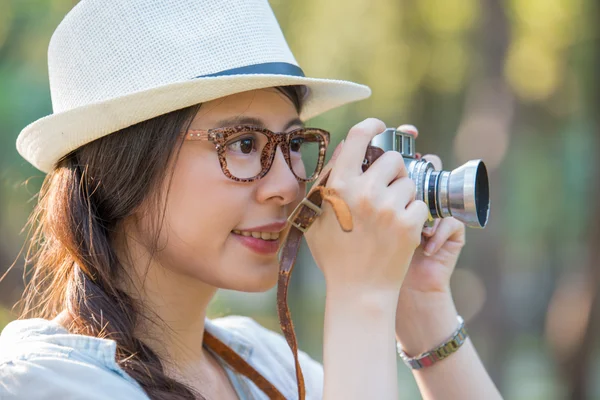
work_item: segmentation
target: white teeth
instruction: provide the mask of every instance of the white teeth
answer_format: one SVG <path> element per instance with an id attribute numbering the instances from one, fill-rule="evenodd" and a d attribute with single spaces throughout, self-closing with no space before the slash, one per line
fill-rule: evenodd
<path id="1" fill-rule="evenodd" d="M 251 232 L 247 231 L 233 230 L 233 233 L 247 237 L 251 237 L 250 236 L 264 240 L 277 240 L 279 237 L 280 233 L 278 232 Z"/>

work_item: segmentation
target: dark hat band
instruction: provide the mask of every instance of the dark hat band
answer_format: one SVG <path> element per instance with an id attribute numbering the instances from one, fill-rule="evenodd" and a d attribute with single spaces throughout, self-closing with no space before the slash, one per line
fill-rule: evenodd
<path id="1" fill-rule="evenodd" d="M 201 75 L 194 78 L 213 77 L 219 76 L 234 75 L 263 74 L 272 74 L 305 77 L 303 70 L 299 67 L 290 63 L 280 62 L 270 62 L 264 63 L 250 65 L 226 70 L 215 73 L 205 75 Z"/>

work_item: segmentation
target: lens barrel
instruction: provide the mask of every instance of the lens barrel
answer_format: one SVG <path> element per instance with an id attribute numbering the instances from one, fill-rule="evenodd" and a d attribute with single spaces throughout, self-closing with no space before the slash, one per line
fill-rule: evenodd
<path id="1" fill-rule="evenodd" d="M 393 128 L 388 128 L 372 140 L 371 144 L 387 151 L 391 150 L 400 152 L 403 156 L 409 176 L 416 184 L 416 198 L 423 201 L 428 205 L 431 216 L 430 220 L 437 218 L 453 217 L 471 227 L 482 228 L 486 226 L 489 218 L 490 207 L 489 188 L 487 169 L 482 160 L 471 160 L 452 171 L 436 171 L 432 163 L 422 159 L 416 159 L 415 137 L 411 134 L 399 131 Z"/>
<path id="2" fill-rule="evenodd" d="M 472 160 L 452 171 L 435 171 L 432 164 L 424 160 L 412 160 L 406 159 L 405 163 L 409 172 L 409 176 L 415 181 L 417 189 L 417 199 L 423 200 L 428 206 L 432 218 L 443 218 L 452 216 L 471 227 L 482 228 L 486 226 L 489 218 L 490 203 L 489 194 L 489 185 L 486 165 L 480 160 Z"/>

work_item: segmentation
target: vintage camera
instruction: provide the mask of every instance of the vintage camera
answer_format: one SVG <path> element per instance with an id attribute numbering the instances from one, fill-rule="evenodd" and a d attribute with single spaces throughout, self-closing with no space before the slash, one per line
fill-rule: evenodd
<path id="1" fill-rule="evenodd" d="M 482 160 L 472 160 L 452 171 L 436 171 L 432 163 L 422 159 L 415 158 L 415 138 L 412 134 L 403 132 L 393 128 L 389 128 L 371 140 L 371 145 L 376 146 L 386 151 L 397 151 L 402 154 L 409 176 L 416 183 L 416 198 L 423 201 L 428 205 L 430 213 L 426 226 L 432 226 L 435 218 L 453 217 L 471 227 L 481 228 L 485 227 L 488 221 L 490 208 L 488 176 L 486 167 Z"/>

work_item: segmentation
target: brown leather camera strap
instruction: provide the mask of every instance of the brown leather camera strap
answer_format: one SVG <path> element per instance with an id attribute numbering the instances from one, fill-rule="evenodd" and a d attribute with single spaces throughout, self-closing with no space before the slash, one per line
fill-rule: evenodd
<path id="1" fill-rule="evenodd" d="M 282 331 L 294 355 L 298 390 L 298 400 L 305 400 L 305 389 L 304 380 L 299 361 L 297 341 L 287 301 L 288 286 L 303 234 L 322 212 L 321 207 L 323 200 L 330 203 L 343 230 L 347 232 L 353 230 L 352 218 L 349 207 L 344 201 L 333 189 L 325 187 L 331 170 L 327 170 L 313 186 L 305 198 L 294 211 L 288 220 L 291 226 L 287 239 L 282 251 L 277 292 L 277 308 Z M 385 152 L 376 146 L 368 146 L 362 169 L 364 171 L 380 156 Z"/>
<path id="2" fill-rule="evenodd" d="M 303 234 L 321 213 L 321 205 L 324 200 L 330 203 L 342 229 L 347 232 L 353 230 L 352 217 L 349 207 L 333 189 L 325 187 L 331 171 L 327 169 L 313 186 L 305 198 L 294 211 L 288 220 L 291 225 L 281 255 L 277 293 L 277 307 L 281 328 L 285 338 L 292 351 L 294 358 L 298 389 L 298 400 L 305 400 L 305 388 L 304 379 L 299 361 L 297 341 L 287 301 L 289 283 Z M 277 388 L 265 378 L 231 348 L 209 333 L 205 331 L 204 340 L 205 344 L 225 361 L 232 368 L 249 379 L 271 399 L 279 400 L 285 398 Z M 364 172 L 384 151 L 377 147 L 369 146 L 366 155 L 362 168 Z"/>
<path id="3" fill-rule="evenodd" d="M 276 400 L 285 400 L 285 398 L 281 392 L 232 349 L 207 331 L 204 331 L 204 343 L 213 351 L 221 357 L 223 361 L 227 363 L 232 368 L 239 373 L 245 376 L 249 379 L 271 399 Z"/>

